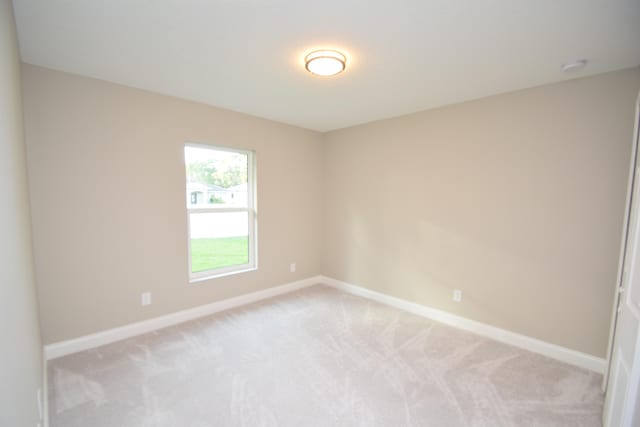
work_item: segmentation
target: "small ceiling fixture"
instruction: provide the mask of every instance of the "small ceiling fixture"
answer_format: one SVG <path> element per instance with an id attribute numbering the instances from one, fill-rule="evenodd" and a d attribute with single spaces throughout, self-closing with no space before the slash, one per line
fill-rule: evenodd
<path id="1" fill-rule="evenodd" d="M 568 63 L 562 65 L 562 70 L 565 72 L 574 72 L 578 71 L 582 69 L 586 66 L 588 62 L 587 59 L 580 59 L 582 60 L 578 60 Z"/>
<path id="2" fill-rule="evenodd" d="M 308 54 L 305 58 L 305 68 L 313 74 L 320 76 L 332 76 L 344 71 L 346 64 L 346 56 L 338 51 L 330 50 L 317 50 Z"/>

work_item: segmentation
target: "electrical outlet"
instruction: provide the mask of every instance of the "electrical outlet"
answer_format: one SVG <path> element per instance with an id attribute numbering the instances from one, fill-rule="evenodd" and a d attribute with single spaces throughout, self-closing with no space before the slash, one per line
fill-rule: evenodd
<path id="1" fill-rule="evenodd" d="M 149 292 L 145 292 L 141 294 L 141 305 L 143 306 L 150 305 L 151 303 L 151 293 Z"/>
<path id="2" fill-rule="evenodd" d="M 462 300 L 462 291 L 458 289 L 455 289 L 453 292 L 453 300 L 456 302 L 461 302 Z"/>
<path id="3" fill-rule="evenodd" d="M 291 263 L 290 266 L 290 271 L 291 273 L 296 272 L 296 263 Z"/>

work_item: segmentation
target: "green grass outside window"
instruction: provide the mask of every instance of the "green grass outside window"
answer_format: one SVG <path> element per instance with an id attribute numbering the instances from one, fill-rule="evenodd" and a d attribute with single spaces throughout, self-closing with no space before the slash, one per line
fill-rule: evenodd
<path id="1" fill-rule="evenodd" d="M 237 265 L 245 264 L 249 263 L 248 236 L 242 236 L 240 237 L 214 238 L 209 238 L 191 239 L 191 269 L 193 273 Z"/>

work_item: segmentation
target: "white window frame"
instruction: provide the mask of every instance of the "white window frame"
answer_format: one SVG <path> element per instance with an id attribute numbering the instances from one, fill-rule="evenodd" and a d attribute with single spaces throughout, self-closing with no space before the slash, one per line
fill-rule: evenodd
<path id="1" fill-rule="evenodd" d="M 256 199 L 256 187 L 255 152 L 251 150 L 220 146 L 203 143 L 186 142 L 183 148 L 183 157 L 185 153 L 185 149 L 189 147 L 239 153 L 247 156 L 247 207 L 217 207 L 213 206 L 199 207 L 193 207 L 187 206 L 187 237 L 189 282 L 192 283 L 229 275 L 256 270 L 257 268 L 257 222 Z M 192 272 L 191 241 L 191 229 L 190 222 L 192 213 L 224 213 L 226 212 L 247 212 L 248 216 L 248 250 L 249 259 L 248 263 L 219 268 L 197 272 Z M 185 166 L 185 193 L 187 193 L 186 187 L 187 177 Z M 185 165 L 187 160 L 183 158 Z M 183 196 L 182 200 L 186 200 Z"/>

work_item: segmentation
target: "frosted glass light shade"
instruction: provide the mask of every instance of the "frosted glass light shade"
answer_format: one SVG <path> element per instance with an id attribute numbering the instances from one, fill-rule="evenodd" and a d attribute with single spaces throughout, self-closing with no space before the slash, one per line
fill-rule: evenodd
<path id="1" fill-rule="evenodd" d="M 320 50 L 309 53 L 305 58 L 305 66 L 307 70 L 313 74 L 321 76 L 330 76 L 335 75 L 343 71 L 346 65 L 346 59 L 345 55 L 339 52 L 331 50 Z"/>

